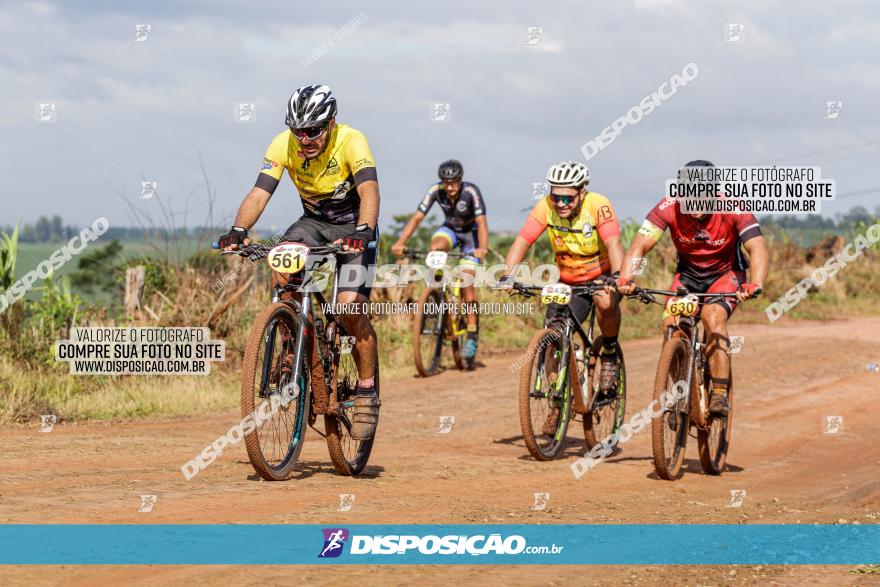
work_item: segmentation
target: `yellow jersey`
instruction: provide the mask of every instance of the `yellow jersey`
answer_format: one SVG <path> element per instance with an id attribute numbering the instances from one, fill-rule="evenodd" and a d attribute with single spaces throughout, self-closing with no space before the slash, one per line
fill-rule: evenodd
<path id="1" fill-rule="evenodd" d="M 316 159 L 309 160 L 304 157 L 292 132 L 288 129 L 275 136 L 266 151 L 257 186 L 272 193 L 286 170 L 293 181 L 302 200 L 306 216 L 337 224 L 357 223 L 360 201 L 355 187 L 363 182 L 377 179 L 375 163 L 364 133 L 344 124 L 335 124 L 324 150 Z"/>
<path id="2" fill-rule="evenodd" d="M 576 284 L 591 280 L 611 270 L 605 241 L 620 235 L 619 224 L 611 202 L 604 196 L 595 192 L 587 192 L 584 196 L 578 215 L 565 220 L 559 216 L 549 195 L 544 197 L 534 206 L 523 228 L 519 234 L 530 243 L 534 243 L 546 229 L 560 274 L 561 281 L 570 284 Z"/>

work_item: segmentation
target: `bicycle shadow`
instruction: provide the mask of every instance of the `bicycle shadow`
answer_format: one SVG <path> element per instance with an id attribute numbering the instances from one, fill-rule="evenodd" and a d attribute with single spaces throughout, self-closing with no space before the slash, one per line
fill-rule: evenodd
<path id="1" fill-rule="evenodd" d="M 309 478 L 317 474 L 327 474 L 339 476 L 331 462 L 321 461 L 299 461 L 294 468 L 294 472 L 285 481 L 290 481 Z M 355 478 L 370 479 L 380 478 L 385 471 L 385 468 L 379 465 L 369 465 Z M 261 481 L 262 479 L 257 473 L 252 473 L 247 476 L 247 481 Z M 249 460 L 239 460 L 237 463 L 250 466 L 251 464 Z"/>
<path id="2" fill-rule="evenodd" d="M 693 474 L 705 474 L 702 469 L 699 459 L 685 459 L 682 465 L 682 474 L 688 473 Z M 738 473 L 746 470 L 742 467 L 726 463 L 722 474 L 731 473 Z M 663 480 L 653 470 L 648 475 L 647 473 L 646 478 L 654 480 Z M 653 460 L 653 457 L 647 457 L 646 460 Z M 716 475 L 711 475 L 714 477 L 719 477 Z"/>
<path id="3" fill-rule="evenodd" d="M 572 457 L 578 457 L 582 456 L 586 450 L 583 440 L 579 440 L 575 437 L 566 437 L 566 442 L 554 460 L 559 460 Z M 534 461 L 535 459 L 529 454 L 527 449 L 523 440 L 523 436 L 521 434 L 513 436 L 493 440 L 493 444 L 503 444 L 511 446 L 515 446 L 523 449 L 524 453 L 516 458 L 526 461 Z"/>
<path id="4" fill-rule="evenodd" d="M 471 369 L 460 369 L 454 365 L 441 365 L 435 373 L 427 376 L 423 376 L 416 371 L 413 376 L 418 379 L 429 379 L 440 375 L 446 372 L 459 373 L 466 373 L 475 371 L 478 368 L 485 368 L 486 364 L 479 360 L 475 360 Z"/>

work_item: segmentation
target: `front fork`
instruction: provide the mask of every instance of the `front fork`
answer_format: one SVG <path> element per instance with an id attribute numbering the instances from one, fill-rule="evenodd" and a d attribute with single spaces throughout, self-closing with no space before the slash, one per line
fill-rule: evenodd
<path id="1" fill-rule="evenodd" d="M 570 417 L 569 411 L 571 386 L 567 385 L 569 374 L 569 364 L 570 344 L 562 344 L 561 354 L 558 365 L 559 366 L 558 375 L 555 384 L 555 388 L 551 392 L 555 397 L 562 397 L 562 402 L 560 418 L 560 425 Z M 561 339 L 565 343 L 571 340 L 571 324 L 566 320 L 566 326 Z M 541 386 L 541 375 L 539 372 L 535 384 L 536 391 L 539 391 Z M 557 427 L 557 438 L 565 427 L 561 425 Z M 544 365 L 546 369 L 546 360 Z"/>
<path id="2" fill-rule="evenodd" d="M 685 416 L 685 422 L 692 422 L 700 428 L 705 427 L 706 420 L 704 412 L 704 391 L 697 386 L 702 386 L 702 381 L 696 381 L 697 373 L 701 374 L 705 366 L 702 363 L 702 353 L 703 343 L 699 342 L 696 336 L 692 336 L 687 362 L 688 368 L 685 382 L 686 396 L 676 402 L 676 410 Z"/>
<path id="3" fill-rule="evenodd" d="M 305 394 L 304 361 L 308 325 L 311 313 L 311 296 L 309 292 L 304 292 L 300 302 L 290 301 L 299 312 L 301 316 L 301 323 L 295 334 L 293 370 L 291 376 L 291 381 L 296 382 L 299 387 L 299 393 Z M 267 360 L 271 365 L 271 358 L 274 353 L 274 328 L 277 328 L 277 322 L 270 335 L 270 346 L 267 350 Z M 272 301 L 276 303 L 281 301 L 282 288 L 274 287 Z M 264 375 L 269 366 L 267 363 L 264 367 Z M 283 397 L 286 406 L 286 401 L 293 398 Z"/>

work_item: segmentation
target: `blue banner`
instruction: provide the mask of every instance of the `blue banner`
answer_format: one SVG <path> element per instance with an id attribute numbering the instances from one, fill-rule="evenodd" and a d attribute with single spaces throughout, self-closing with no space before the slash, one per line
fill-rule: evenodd
<path id="1" fill-rule="evenodd" d="M 98 524 L 94 525 L 0 525 L 0 564 L 653 564 L 880 564 L 880 525 L 424 525 L 122 525 Z"/>

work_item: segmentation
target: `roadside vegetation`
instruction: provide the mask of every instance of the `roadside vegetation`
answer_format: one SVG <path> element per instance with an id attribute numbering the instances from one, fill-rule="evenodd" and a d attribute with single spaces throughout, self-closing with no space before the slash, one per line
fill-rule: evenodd
<path id="1" fill-rule="evenodd" d="M 64 271 L 38 283 L 31 294 L 0 313 L 0 423 L 36 423 L 40 414 L 56 414 L 60 420 L 166 417 L 200 414 L 237 407 L 240 360 L 253 316 L 269 301 L 269 268 L 234 256 L 223 257 L 209 247 L 209 231 L 174 231 L 146 233 L 146 242 L 104 238 L 71 261 Z M 54 361 L 54 341 L 67 338 L 71 326 L 211 326 L 212 336 L 226 341 L 226 362 L 213 364 L 209 376 L 70 376 L 67 363 Z M 763 220 L 771 252 L 771 274 L 763 299 L 740 306 L 734 323 L 767 323 L 763 309 L 876 221 L 877 217 L 859 209 L 835 221 Z M 872 248 L 811 294 L 783 319 L 825 320 L 850 316 L 880 315 L 880 248 Z M 407 315 L 378 315 L 373 318 L 378 335 L 383 378 L 412 377 L 411 340 L 412 318 Z M 543 308 L 537 305 L 533 314 L 481 315 L 480 354 L 523 348 L 542 320 Z M 36 263 L 21 264 L 22 252 L 21 233 L 17 225 L 0 234 L 0 291 L 5 291 Z M 657 334 L 661 307 L 625 300 L 622 341 Z M 675 251 L 667 236 L 650 255 L 641 285 L 668 288 L 675 265 Z M 144 266 L 144 288 L 141 307 L 133 316 L 126 315 L 123 300 L 126 269 Z M 422 285 L 375 290 L 373 301 L 410 302 L 417 300 Z M 379 248 L 380 264 L 395 262 L 389 249 L 406 217 L 396 217 L 394 227 L 384 232 Z M 512 241 L 513 235 L 493 234 L 488 264 L 497 263 Z M 553 262 L 549 246 L 542 237 L 527 259 L 531 266 Z M 481 302 L 530 303 L 523 299 L 485 288 L 480 291 Z M 409 243 L 412 248 L 426 249 L 434 226 L 426 221 Z M 628 245 L 639 226 L 630 220 L 624 224 L 624 242 Z"/>

